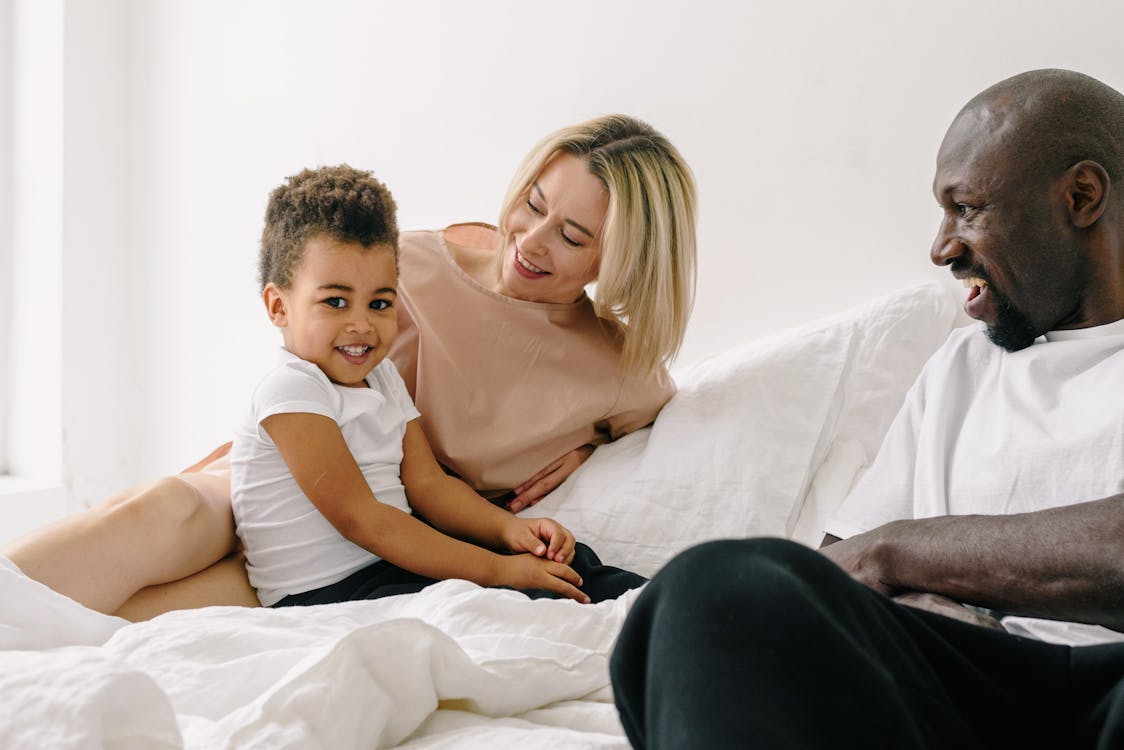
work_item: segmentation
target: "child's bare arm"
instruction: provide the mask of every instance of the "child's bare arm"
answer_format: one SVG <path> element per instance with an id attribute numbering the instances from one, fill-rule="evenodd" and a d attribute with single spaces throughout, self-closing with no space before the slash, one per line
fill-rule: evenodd
<path id="1" fill-rule="evenodd" d="M 531 552 L 536 555 L 567 563 L 573 559 L 574 538 L 567 528 L 550 519 L 522 519 L 488 502 L 462 481 L 445 473 L 436 460 L 418 420 L 407 423 L 403 445 L 404 455 L 401 475 L 411 507 L 441 530 L 459 537 L 471 539 L 489 547 Z"/>
<path id="2" fill-rule="evenodd" d="M 589 600 L 577 587 L 582 584 L 580 578 L 568 565 L 527 555 L 504 556 L 445 535 L 406 513 L 378 501 L 374 496 L 335 422 L 324 416 L 306 413 L 289 413 L 270 416 L 262 422 L 301 489 L 313 504 L 344 537 L 397 566 L 434 579 L 461 578 L 483 585 L 505 585 L 523 589 L 538 588 L 550 590 L 580 601 Z"/>

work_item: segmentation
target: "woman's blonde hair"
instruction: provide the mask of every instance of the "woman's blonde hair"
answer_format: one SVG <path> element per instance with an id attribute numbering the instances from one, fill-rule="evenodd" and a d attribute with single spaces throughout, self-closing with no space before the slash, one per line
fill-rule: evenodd
<path id="1" fill-rule="evenodd" d="M 628 369 L 648 370 L 671 361 L 681 347 L 693 303 L 696 271 L 696 193 L 693 175 L 680 154 L 664 136 L 642 121 L 620 114 L 609 115 L 558 130 L 544 138 L 525 159 L 513 179 L 501 209 L 499 227 L 506 243 L 507 223 L 512 210 L 525 199 L 531 185 L 549 159 L 560 151 L 585 159 L 591 173 L 603 181 L 610 195 L 601 241 L 601 256 L 594 304 L 598 315 L 618 322 L 625 329 L 621 363 Z"/>

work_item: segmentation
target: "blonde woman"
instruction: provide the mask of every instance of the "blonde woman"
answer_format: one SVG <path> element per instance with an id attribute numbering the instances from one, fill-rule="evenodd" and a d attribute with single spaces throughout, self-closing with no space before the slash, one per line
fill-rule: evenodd
<path id="1" fill-rule="evenodd" d="M 627 116 L 612 115 L 562 129 L 541 140 L 517 171 L 501 209 L 499 225 L 458 224 L 441 231 L 403 233 L 400 239 L 400 332 L 390 353 L 422 415 L 422 426 L 440 463 L 481 493 L 517 513 L 555 488 L 587 459 L 595 447 L 649 424 L 675 391 L 665 367 L 681 346 L 692 303 L 695 273 L 695 190 L 691 172 L 675 148 L 650 126 Z M 127 491 L 90 510 L 59 521 L 14 543 L 3 553 L 30 576 L 96 610 L 140 620 L 171 609 L 214 604 L 257 604 L 235 547 L 225 446 L 183 474 Z M 596 281 L 594 299 L 584 290 Z"/>

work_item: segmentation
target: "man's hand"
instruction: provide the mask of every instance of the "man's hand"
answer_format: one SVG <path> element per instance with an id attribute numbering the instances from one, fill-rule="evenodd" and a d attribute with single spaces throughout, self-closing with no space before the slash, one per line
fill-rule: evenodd
<path id="1" fill-rule="evenodd" d="M 917 592 L 909 592 L 892 597 L 896 603 L 941 615 L 979 626 L 1006 631 L 1000 621 L 995 618 L 971 608 L 965 606 L 947 597 L 937 594 Z"/>
<path id="2" fill-rule="evenodd" d="M 573 534 L 561 524 L 549 518 L 526 519 L 511 517 L 503 528 L 503 540 L 508 549 L 513 552 L 528 552 L 538 557 L 568 565 L 574 558 L 575 539 Z"/>
<path id="3" fill-rule="evenodd" d="M 857 581 L 887 596 L 893 596 L 901 591 L 890 579 L 885 551 L 880 542 L 879 534 L 884 526 L 880 528 L 842 540 L 827 534 L 819 551 L 834 562 Z"/>
<path id="4" fill-rule="evenodd" d="M 567 453 L 538 472 L 522 484 L 513 489 L 516 495 L 507 505 L 508 510 L 515 513 L 535 504 L 547 494 L 556 488 L 590 457 L 595 447 L 591 445 L 585 445 Z"/>
<path id="5" fill-rule="evenodd" d="M 856 580 L 879 592 L 891 597 L 899 604 L 931 612 L 979 626 L 1000 630 L 1005 630 L 1001 623 L 994 618 L 970 608 L 946 596 L 930 592 L 904 591 L 890 579 L 886 553 L 879 534 L 880 528 L 843 540 L 827 535 L 819 551 L 836 563 Z"/>
<path id="6" fill-rule="evenodd" d="M 551 591 L 583 603 L 589 603 L 591 599 L 578 588 L 583 582 L 577 572 L 565 564 L 540 558 L 530 554 L 518 554 L 520 555 L 503 556 L 499 564 L 499 576 L 497 584 L 511 587 L 518 590 L 538 589 Z"/>

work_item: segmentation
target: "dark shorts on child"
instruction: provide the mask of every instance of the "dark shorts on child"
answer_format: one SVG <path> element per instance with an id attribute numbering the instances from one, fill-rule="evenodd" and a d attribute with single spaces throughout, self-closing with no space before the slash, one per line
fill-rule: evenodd
<path id="1" fill-rule="evenodd" d="M 305 606 L 351 601 L 375 599 L 402 594 L 416 593 L 438 581 L 402 569 L 384 560 L 379 560 L 339 581 L 320 588 L 286 596 L 272 607 Z M 591 548 L 581 543 L 576 543 L 574 560 L 569 564 L 584 580 L 581 589 L 594 603 L 618 597 L 627 591 L 643 585 L 647 579 L 635 573 L 603 564 Z M 560 594 L 545 590 L 524 590 L 523 593 L 532 598 L 563 598 Z"/>

